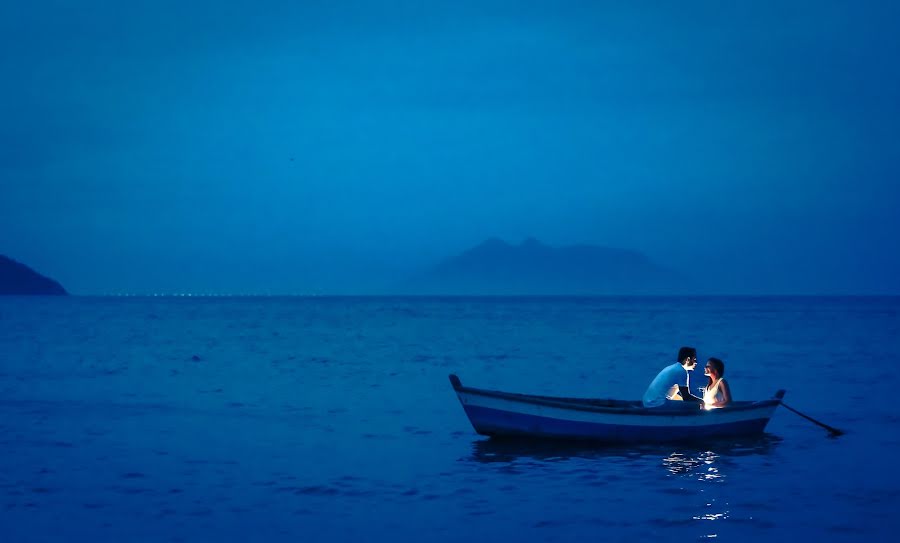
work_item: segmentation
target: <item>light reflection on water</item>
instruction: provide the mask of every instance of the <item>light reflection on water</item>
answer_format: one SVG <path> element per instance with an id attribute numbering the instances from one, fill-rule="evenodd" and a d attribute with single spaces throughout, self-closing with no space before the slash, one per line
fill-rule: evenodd
<path id="1" fill-rule="evenodd" d="M 780 442 L 780 438 L 768 434 L 759 438 L 744 442 L 729 442 L 709 443 L 706 447 L 698 448 L 685 447 L 674 451 L 662 458 L 661 463 L 669 476 L 698 484 L 692 489 L 700 493 L 708 489 L 708 484 L 721 485 L 727 482 L 730 469 L 740 465 L 734 461 L 738 458 L 754 455 L 765 456 L 770 455 Z M 704 503 L 702 511 L 691 516 L 691 520 L 699 522 L 722 521 L 731 518 L 731 508 L 727 499 L 711 498 Z M 701 537 L 704 539 L 713 539 L 718 537 L 719 528 Z"/>
<path id="2" fill-rule="evenodd" d="M 483 463 L 511 463 L 521 459 L 535 460 L 541 462 L 560 462 L 573 459 L 597 459 L 615 457 L 643 462 L 649 459 L 658 458 L 667 472 L 675 477 L 697 473 L 698 480 L 714 482 L 724 479 L 725 474 L 720 471 L 724 461 L 736 457 L 771 454 L 775 447 L 781 442 L 781 438 L 770 434 L 738 441 L 733 440 L 709 441 L 695 445 L 636 445 L 630 446 L 593 444 L 585 442 L 561 442 L 520 439 L 501 439 L 491 438 L 474 441 L 471 459 Z"/>
<path id="3" fill-rule="evenodd" d="M 679 452 L 674 452 L 661 461 L 671 475 L 682 475 L 686 474 L 697 473 L 697 479 L 702 481 L 713 482 L 724 482 L 725 475 L 721 473 L 715 463 L 721 456 L 712 451 L 703 451 L 696 455 L 692 455 Z"/>
<path id="4" fill-rule="evenodd" d="M 670 526 L 691 523 L 705 526 L 701 539 L 717 539 L 726 526 L 717 521 L 725 521 L 732 518 L 731 498 L 726 485 L 730 473 L 735 474 L 746 467 L 744 460 L 771 455 L 782 441 L 779 437 L 767 434 L 757 438 L 746 438 L 742 441 L 714 441 L 686 444 L 619 446 L 607 446 L 578 442 L 545 442 L 530 440 L 485 439 L 472 442 L 472 455 L 464 460 L 490 466 L 498 473 L 513 475 L 534 474 L 548 470 L 557 475 L 569 473 L 591 473 L 597 480 L 616 481 L 624 488 L 644 488 L 662 485 L 662 479 L 671 481 L 666 492 L 685 496 L 682 502 L 688 508 L 674 517 L 651 516 L 647 521 L 650 525 Z M 735 518 L 739 521 L 747 520 L 739 513 Z M 574 469 L 567 470 L 567 464 Z M 612 494 L 617 492 L 610 487 Z"/>

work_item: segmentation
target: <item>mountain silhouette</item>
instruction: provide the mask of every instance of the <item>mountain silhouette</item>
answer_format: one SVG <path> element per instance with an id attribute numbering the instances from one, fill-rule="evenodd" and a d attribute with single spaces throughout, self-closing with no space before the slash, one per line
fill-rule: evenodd
<path id="1" fill-rule="evenodd" d="M 36 272 L 27 266 L 0 254 L 0 295 L 67 295 L 66 291 L 59 283 Z"/>
<path id="2" fill-rule="evenodd" d="M 403 290 L 413 294 L 458 295 L 592 295 L 669 294 L 686 290 L 686 280 L 680 274 L 657 265 L 639 252 L 629 250 L 587 245 L 552 247 L 530 237 L 519 245 L 512 245 L 500 239 L 492 238 L 411 278 Z"/>

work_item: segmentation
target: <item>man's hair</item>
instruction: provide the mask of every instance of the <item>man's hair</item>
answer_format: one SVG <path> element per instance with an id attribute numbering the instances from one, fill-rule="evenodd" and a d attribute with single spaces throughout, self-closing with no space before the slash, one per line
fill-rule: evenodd
<path id="1" fill-rule="evenodd" d="M 692 347 L 682 347 L 679 349 L 677 362 L 684 364 L 683 363 L 686 358 L 696 358 L 696 349 Z"/>

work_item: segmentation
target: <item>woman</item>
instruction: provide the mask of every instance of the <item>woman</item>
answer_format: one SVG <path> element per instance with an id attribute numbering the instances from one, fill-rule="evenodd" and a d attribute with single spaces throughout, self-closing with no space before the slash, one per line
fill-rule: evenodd
<path id="1" fill-rule="evenodd" d="M 724 407 L 731 401 L 731 395 L 729 386 L 723 377 L 725 371 L 724 364 L 720 359 L 714 358 L 709 358 L 705 367 L 704 375 L 708 377 L 708 382 L 703 394 L 704 407 L 708 409 Z"/>

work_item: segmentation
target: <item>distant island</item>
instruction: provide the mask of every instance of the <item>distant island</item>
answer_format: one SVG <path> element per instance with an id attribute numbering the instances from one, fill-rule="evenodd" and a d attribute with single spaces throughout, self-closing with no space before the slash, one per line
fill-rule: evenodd
<path id="1" fill-rule="evenodd" d="M 687 279 L 673 271 L 657 265 L 639 252 L 629 250 L 587 245 L 559 247 L 548 246 L 535 239 L 528 239 L 519 245 L 513 245 L 498 239 L 490 239 L 411 278 L 401 289 L 407 293 L 443 295 L 625 295 L 668 294 L 688 290 Z"/>
<path id="2" fill-rule="evenodd" d="M 67 295 L 66 290 L 57 282 L 36 272 L 27 266 L 0 254 L 0 295 Z"/>

